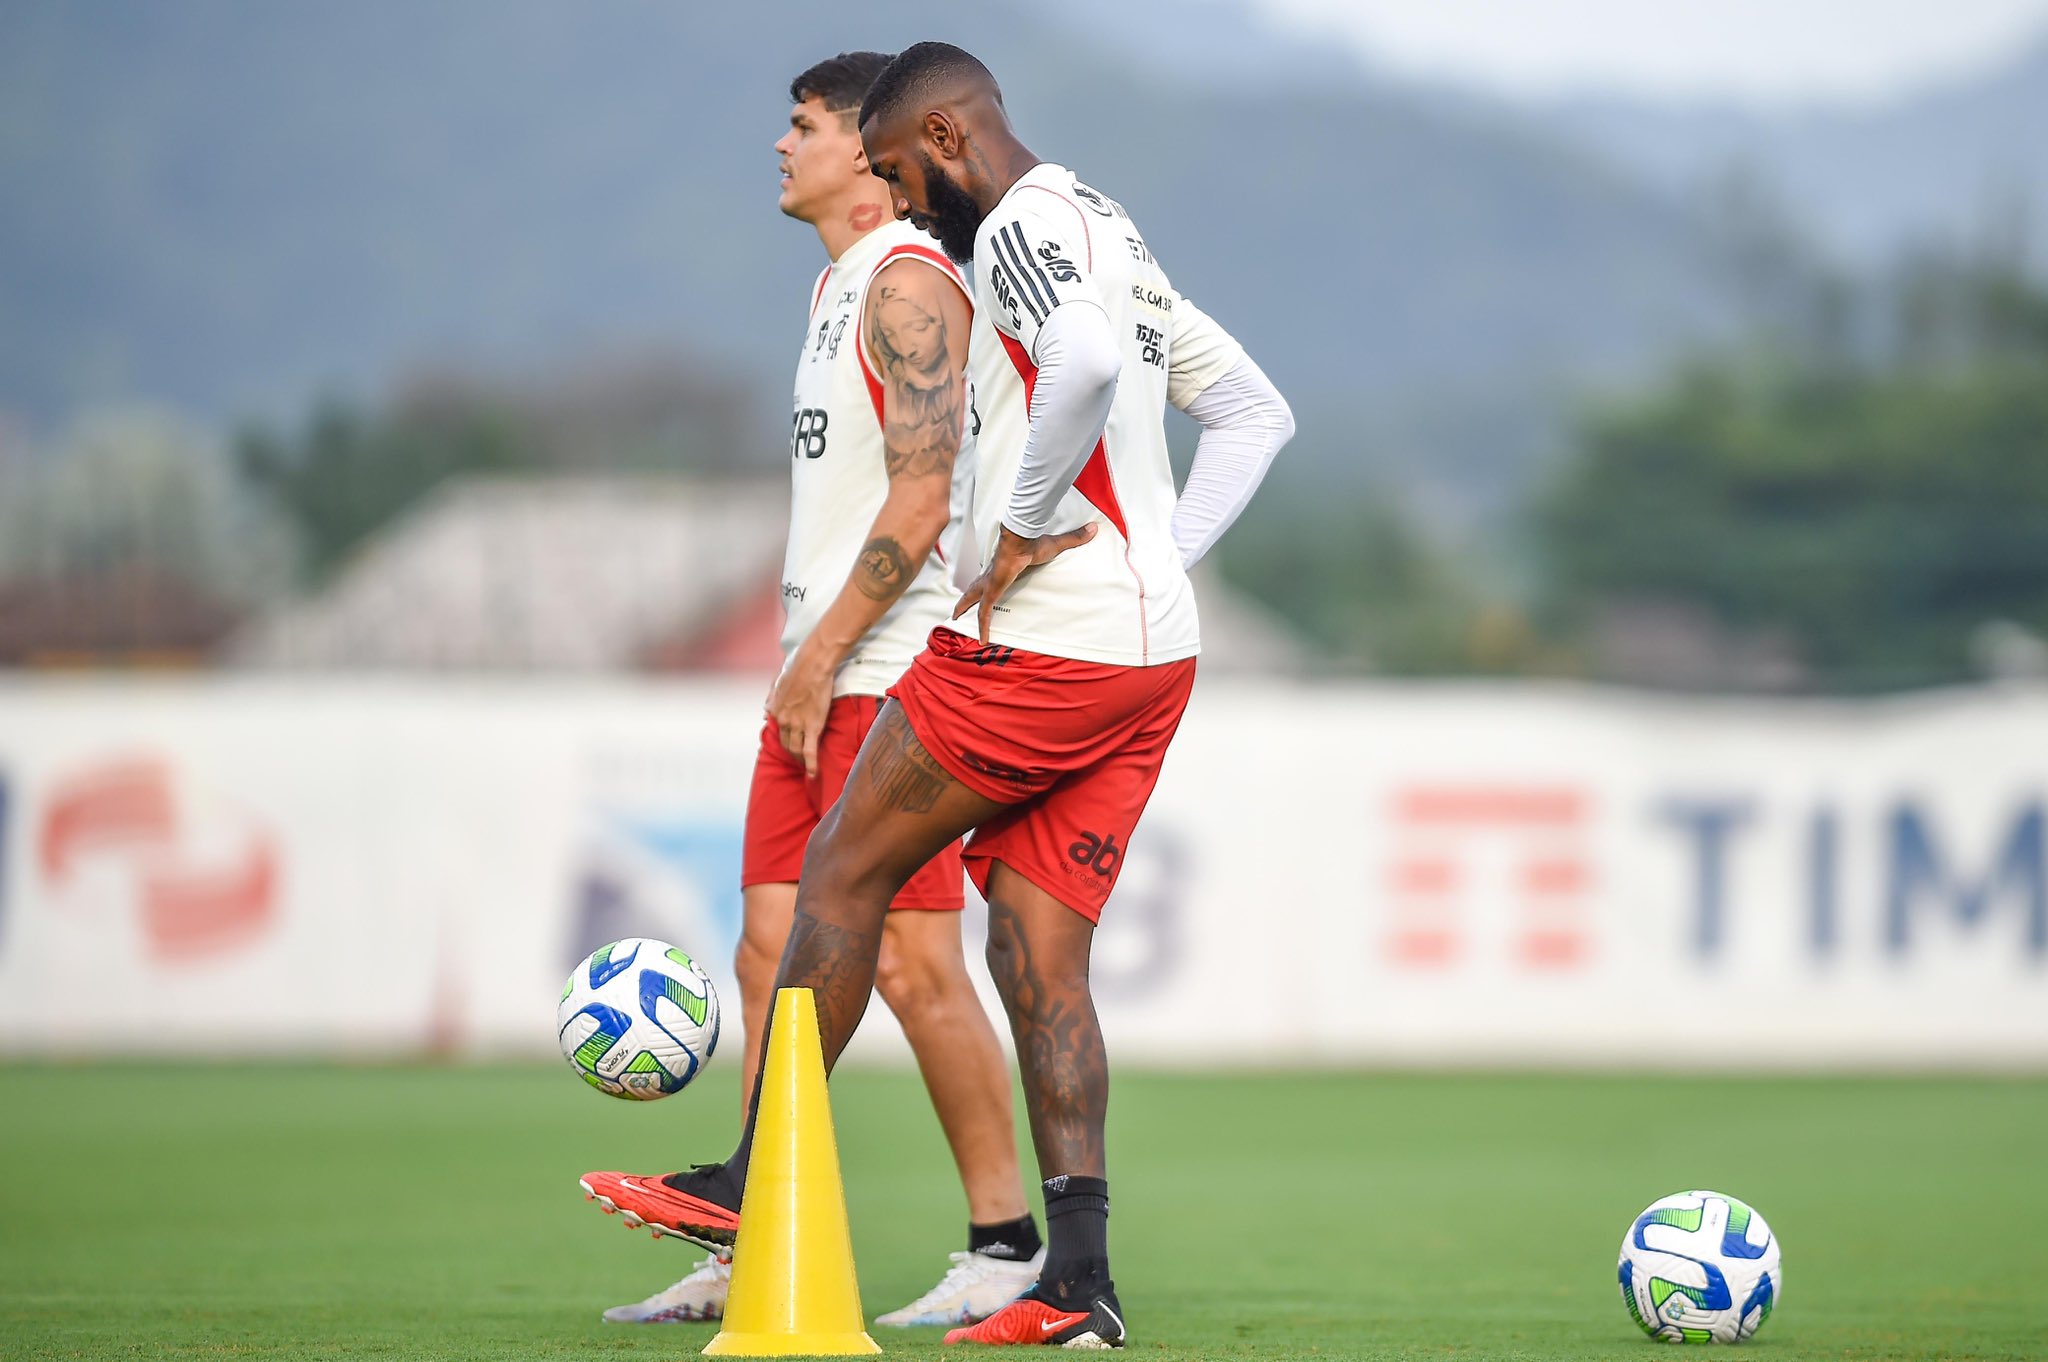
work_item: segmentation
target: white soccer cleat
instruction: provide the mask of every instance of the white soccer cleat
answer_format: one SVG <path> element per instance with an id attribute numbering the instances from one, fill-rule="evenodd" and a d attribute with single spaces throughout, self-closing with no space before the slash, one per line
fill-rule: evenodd
<path id="1" fill-rule="evenodd" d="M 977 1252 L 955 1252 L 949 1255 L 953 1265 L 933 1288 L 902 1308 L 876 1317 L 875 1324 L 893 1327 L 973 1324 L 1002 1309 L 1038 1280 L 1045 1256 L 1043 1247 L 1029 1262 L 996 1258 Z"/>
<path id="2" fill-rule="evenodd" d="M 713 1256 L 707 1258 L 692 1272 L 664 1290 L 638 1303 L 610 1308 L 603 1313 L 606 1322 L 624 1323 L 702 1322 L 722 1319 L 732 1271 L 730 1259 Z"/>

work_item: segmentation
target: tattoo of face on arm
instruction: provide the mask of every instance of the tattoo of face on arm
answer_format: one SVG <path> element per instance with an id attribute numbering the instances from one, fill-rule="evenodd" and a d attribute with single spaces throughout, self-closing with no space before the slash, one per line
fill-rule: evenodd
<path id="1" fill-rule="evenodd" d="M 964 382 L 943 311 L 928 289 L 952 287 L 935 277 L 928 285 L 921 279 L 915 288 L 892 282 L 879 284 L 869 308 L 867 341 L 886 385 L 884 436 L 889 477 L 950 475 L 958 450 L 962 426 Z"/>
<path id="2" fill-rule="evenodd" d="M 864 546 L 859 557 L 859 570 L 854 579 L 859 590 L 871 599 L 879 601 L 893 600 L 907 588 L 913 576 L 913 571 L 906 552 L 894 538 L 879 535 Z"/>

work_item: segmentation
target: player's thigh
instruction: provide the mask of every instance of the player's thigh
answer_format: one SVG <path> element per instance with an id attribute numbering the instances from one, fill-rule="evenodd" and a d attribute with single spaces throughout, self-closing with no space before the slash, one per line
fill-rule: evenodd
<path id="1" fill-rule="evenodd" d="M 1134 690 L 1130 727 L 1115 744 L 1102 747 L 1091 761 L 1067 772 L 1040 795 L 1009 810 L 979 829 L 964 853 L 969 872 L 987 897 L 993 898 L 993 865 L 1000 862 L 1092 924 L 1098 920 L 1123 869 L 1129 844 L 1158 781 L 1193 682 L 1191 659 L 1150 669 L 1133 669 L 1113 683 Z"/>
<path id="2" fill-rule="evenodd" d="M 906 992 L 937 992 L 960 986 L 972 989 L 966 966 L 959 912 L 897 909 L 890 912 L 885 921 L 877 982 L 886 995 L 899 989 Z"/>
<path id="3" fill-rule="evenodd" d="M 1000 812 L 1005 806 L 974 791 L 952 776 L 926 748 L 898 703 L 885 703 L 862 745 L 840 797 L 826 815 L 805 859 L 804 878 L 823 877 L 835 884 L 887 882 L 891 895 L 937 854 L 970 829 Z"/>
<path id="4" fill-rule="evenodd" d="M 818 777 L 808 784 L 814 811 L 820 818 L 839 798 L 859 752 L 879 712 L 882 701 L 880 697 L 867 695 L 843 695 L 832 699 L 824 729 L 819 733 L 817 758 Z"/>
<path id="5" fill-rule="evenodd" d="M 1043 795 L 1007 811 L 981 828 L 964 851 L 969 874 L 993 905 L 1005 873 L 1030 885 L 1030 895 L 1016 889 L 1016 896 L 1055 901 L 1092 926 L 1100 918 L 1123 867 L 1126 850 L 1158 777 L 1158 762 L 1125 751 L 1063 779 Z"/>
<path id="6" fill-rule="evenodd" d="M 757 884 L 795 884 L 801 872 L 805 849 L 818 821 L 818 810 L 800 762 L 783 749 L 771 720 L 760 737 L 749 790 L 743 833 L 741 883 L 743 891 Z"/>
<path id="7" fill-rule="evenodd" d="M 859 752 L 880 713 L 883 701 L 879 696 L 851 695 L 834 699 L 831 716 L 820 743 L 818 792 L 823 798 L 817 806 L 821 815 L 840 798 Z M 964 908 L 964 875 L 960 860 L 961 842 L 956 838 L 917 870 L 891 902 L 891 910 L 959 911 Z"/>

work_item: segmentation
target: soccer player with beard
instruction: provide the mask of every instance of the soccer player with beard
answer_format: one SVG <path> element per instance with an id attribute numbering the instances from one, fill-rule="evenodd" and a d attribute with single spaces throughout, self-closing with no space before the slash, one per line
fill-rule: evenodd
<path id="1" fill-rule="evenodd" d="M 859 117 L 870 168 L 891 187 L 895 214 L 931 231 L 954 260 L 972 262 L 978 313 L 968 362 L 980 417 L 974 485 L 958 556 L 967 581 L 954 615 L 975 611 L 975 635 L 938 627 L 880 712 L 841 795 L 810 843 L 777 985 L 814 989 L 827 1064 L 835 1061 L 867 1007 L 891 895 L 935 852 L 971 829 L 965 861 L 990 904 L 988 961 L 1012 1026 L 1044 1192 L 1049 1244 L 1036 1285 L 979 1325 L 948 1333 L 948 1342 L 1123 1347 L 1127 1334 L 1109 1270 L 1104 1130 L 1109 1074 L 1088 980 L 1092 935 L 1191 689 L 1199 629 L 1186 571 L 1235 519 L 1294 427 L 1285 401 L 1232 338 L 1175 290 L 1122 206 L 1026 148 L 1012 130 L 995 80 L 975 57 L 944 43 L 917 43 L 874 80 Z M 753 1136 L 750 1126 L 728 1161 L 671 1177 L 681 1228 L 733 1225 Z M 1162 422 L 1169 401 L 1203 425 L 1187 484 L 1176 496 Z"/>
<path id="2" fill-rule="evenodd" d="M 783 582 L 786 662 L 770 694 L 748 806 L 742 874 L 745 925 L 737 958 L 745 1039 L 743 1107 L 750 1105 L 778 963 L 790 928 L 806 841 L 839 792 L 882 699 L 953 603 L 940 541 L 971 458 L 965 371 L 972 308 L 964 278 L 915 228 L 892 219 L 887 187 L 869 172 L 854 119 L 860 101 L 888 56 L 854 51 L 820 62 L 792 82 L 790 129 L 775 145 L 782 167 L 781 211 L 815 228 L 830 260 L 811 291 L 798 364 L 790 449 L 794 498 Z M 876 1321 L 884 1325 L 955 1324 L 984 1318 L 1034 1282 L 1044 1253 L 1020 1183 L 1005 1058 L 966 971 L 959 924 L 965 886 L 958 842 L 939 847 L 893 894 L 880 935 L 879 989 L 911 1042 L 969 1198 L 968 1244 L 932 1291 Z M 644 1301 L 605 1312 L 616 1323 L 720 1318 L 730 1277 L 730 1233 L 691 1233 L 670 1222 L 672 1191 L 658 1179 L 593 1172 L 583 1186 L 611 1212 L 714 1247 L 713 1255 L 680 1281 Z"/>

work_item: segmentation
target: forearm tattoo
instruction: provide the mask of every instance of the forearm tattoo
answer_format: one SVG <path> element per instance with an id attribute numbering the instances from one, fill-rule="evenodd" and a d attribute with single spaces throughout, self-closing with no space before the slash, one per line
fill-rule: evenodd
<path id="1" fill-rule="evenodd" d="M 855 585 L 865 596 L 877 601 L 891 601 L 906 590 L 914 574 L 908 555 L 894 537 L 878 536 L 869 541 L 861 551 L 854 579 Z"/>

